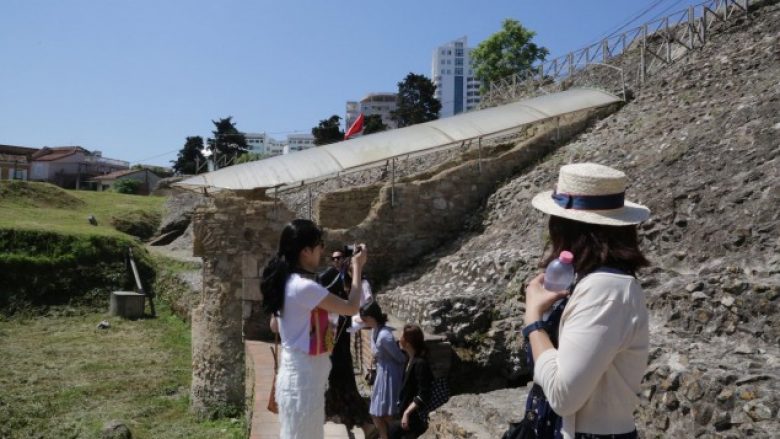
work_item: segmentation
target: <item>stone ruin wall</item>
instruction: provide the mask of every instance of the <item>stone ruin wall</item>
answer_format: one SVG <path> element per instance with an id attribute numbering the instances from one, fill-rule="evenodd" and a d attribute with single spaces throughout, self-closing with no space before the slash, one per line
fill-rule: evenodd
<path id="1" fill-rule="evenodd" d="M 247 393 L 244 345 L 243 338 L 270 340 L 269 317 L 262 312 L 262 298 L 259 286 L 262 267 L 275 252 L 281 230 L 295 215 L 284 203 L 266 198 L 262 193 L 230 193 L 226 191 L 212 197 L 195 211 L 193 218 L 194 256 L 203 257 L 203 292 L 198 304 L 192 311 L 193 376 L 191 390 L 191 409 L 202 417 L 210 417 L 216 413 L 237 412 L 245 408 Z M 467 156 L 460 165 L 444 164 L 426 174 L 424 179 L 409 178 L 395 183 L 393 193 L 391 184 L 363 186 L 326 194 L 318 200 L 316 220 L 322 224 L 343 227 L 326 229 L 327 247 L 331 248 L 353 242 L 366 242 L 370 247 L 371 262 L 366 269 L 376 286 L 460 232 L 464 221 L 502 181 L 518 173 L 562 142 L 580 131 L 592 120 L 614 111 L 618 105 L 570 114 L 537 125 L 530 130 L 532 138 L 508 150 L 479 159 Z M 414 316 L 406 312 L 399 317 L 412 322 Z"/>
<path id="2" fill-rule="evenodd" d="M 469 159 L 454 167 L 443 165 L 444 170 L 422 179 L 411 179 L 381 186 L 367 215 L 365 207 L 368 196 L 376 190 L 376 186 L 346 189 L 324 194 L 317 200 L 315 220 L 321 224 L 337 225 L 336 219 L 345 218 L 349 225 L 363 218 L 353 227 L 326 228 L 326 248 L 337 248 L 345 243 L 364 242 L 369 246 L 370 261 L 365 272 L 374 285 L 382 285 L 394 274 L 401 271 L 461 232 L 465 221 L 504 180 L 521 172 L 526 167 L 539 160 L 558 145 L 580 132 L 592 121 L 613 112 L 619 107 L 615 104 L 601 109 L 583 111 L 561 116 L 557 122 L 551 121 L 537 125 L 533 137 L 508 150 L 486 157 Z M 419 310 L 397 309 L 391 302 L 388 309 L 403 320 L 417 321 Z"/>
<path id="3" fill-rule="evenodd" d="M 245 407 L 246 382 L 244 337 L 252 338 L 269 337 L 268 316 L 261 312 L 261 298 L 259 286 L 259 270 L 268 258 L 275 253 L 282 227 L 294 217 L 282 204 L 272 201 L 218 194 L 196 210 L 193 220 L 194 254 L 203 258 L 203 291 L 198 304 L 192 311 L 192 356 L 193 372 L 191 390 L 191 407 L 197 415 L 208 418 L 220 411 L 237 413 Z"/>

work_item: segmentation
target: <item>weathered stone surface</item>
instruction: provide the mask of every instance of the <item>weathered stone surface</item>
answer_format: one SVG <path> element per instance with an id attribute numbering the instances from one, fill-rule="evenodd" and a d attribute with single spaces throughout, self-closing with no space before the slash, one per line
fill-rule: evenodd
<path id="1" fill-rule="evenodd" d="M 203 258 L 203 295 L 192 313 L 193 374 L 191 392 L 191 405 L 194 412 L 202 417 L 209 417 L 217 413 L 240 413 L 245 402 L 244 337 L 270 339 L 269 319 L 261 310 L 262 299 L 259 289 L 258 270 L 275 252 L 281 230 L 292 217 L 291 213 L 278 203 L 234 197 L 227 195 L 213 198 L 197 209 L 193 217 L 194 247 L 195 254 Z"/>
<path id="2" fill-rule="evenodd" d="M 101 434 L 101 439 L 132 439 L 132 434 L 128 426 L 121 421 L 113 420 L 106 423 L 103 428 Z"/>
<path id="3" fill-rule="evenodd" d="M 464 439 L 493 439 L 501 437 L 509 427 L 509 422 L 519 422 L 524 414 L 524 403 L 528 390 L 524 387 L 513 389 L 504 389 L 482 394 L 453 396 L 448 402 L 431 415 L 429 429 L 421 438 L 426 439 L 441 438 Z"/>
<path id="4" fill-rule="evenodd" d="M 780 138 L 777 116 L 780 112 L 780 36 L 775 25 L 780 19 L 780 5 L 769 2 L 756 12 L 749 26 L 739 25 L 713 37 L 707 46 L 655 75 L 623 109 L 601 121 L 529 171 L 500 187 L 471 221 L 468 232 L 425 258 L 420 266 L 394 277 L 381 301 L 401 318 L 420 322 L 429 330 L 447 335 L 465 363 L 503 374 L 504 383 L 513 383 L 529 374 L 519 350 L 522 346 L 516 331 L 522 319 L 523 284 L 536 270 L 545 242 L 545 217 L 530 207 L 530 197 L 553 186 L 561 163 L 593 161 L 623 169 L 632 181 L 627 197 L 650 207 L 654 218 L 640 227 L 643 247 L 654 265 L 640 274 L 652 315 L 651 332 L 652 356 L 643 387 L 643 402 L 637 413 L 638 426 L 646 437 L 740 437 L 747 434 L 768 438 L 780 430 L 778 412 L 780 389 L 780 313 L 777 306 L 780 295 Z M 474 316 L 490 317 L 477 323 Z"/>

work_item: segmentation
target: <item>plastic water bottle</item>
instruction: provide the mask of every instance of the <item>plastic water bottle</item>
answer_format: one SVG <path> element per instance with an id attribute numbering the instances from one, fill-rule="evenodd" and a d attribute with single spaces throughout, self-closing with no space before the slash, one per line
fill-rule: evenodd
<path id="1" fill-rule="evenodd" d="M 557 259 L 550 262 L 545 271 L 544 278 L 544 287 L 546 290 L 556 292 L 568 289 L 574 281 L 575 277 L 575 272 L 573 264 L 574 255 L 568 251 L 562 251 Z M 550 310 L 544 313 L 543 318 L 546 321 L 552 312 L 560 303 L 563 299 L 555 301 Z"/>

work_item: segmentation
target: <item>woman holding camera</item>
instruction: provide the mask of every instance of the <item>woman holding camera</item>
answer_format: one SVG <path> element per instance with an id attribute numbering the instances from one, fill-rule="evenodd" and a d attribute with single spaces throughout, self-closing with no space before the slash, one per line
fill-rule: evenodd
<path id="1" fill-rule="evenodd" d="M 361 291 L 360 279 L 367 256 L 365 246 L 361 245 L 358 252 L 352 257 L 353 283 L 348 299 L 344 299 L 304 276 L 312 274 L 319 266 L 324 245 L 321 229 L 310 220 L 297 219 L 286 225 L 282 232 L 277 253 L 268 263 L 263 271 L 261 284 L 264 310 L 276 316 L 281 342 L 281 358 L 275 385 L 281 428 L 280 437 L 284 439 L 306 439 L 323 437 L 325 420 L 324 399 L 328 375 L 331 367 L 329 354 L 332 347 L 334 334 L 329 325 L 328 312 L 350 316 L 358 311 Z"/>
<path id="2" fill-rule="evenodd" d="M 534 382 L 540 387 L 552 413 L 545 407 L 531 408 L 536 416 L 525 416 L 533 421 L 549 416 L 558 416 L 533 427 L 538 437 L 637 439 L 633 412 L 639 401 L 640 383 L 648 361 L 649 331 L 645 295 L 636 276 L 638 270 L 649 263 L 640 250 L 636 225 L 650 217 L 648 208 L 624 200 L 627 179 L 623 172 L 599 164 L 585 163 L 561 166 L 556 190 L 538 194 L 532 201 L 534 207 L 549 215 L 549 233 L 552 249 L 540 266 L 545 266 L 564 250 L 572 251 L 577 282 L 561 313 L 559 324 L 549 325 L 542 316 L 557 301 L 569 297 L 569 291 L 548 291 L 543 288 L 544 274 L 537 275 L 527 286 L 524 336 L 529 340 L 534 364 Z M 535 401 L 529 401 L 526 407 L 534 407 Z M 557 347 L 552 343 L 558 334 Z M 547 422 L 554 428 L 547 430 Z"/>
<path id="3" fill-rule="evenodd" d="M 352 317 L 347 315 L 340 315 L 335 329 L 336 337 L 331 355 L 331 369 L 328 379 L 328 386 L 325 398 L 326 419 L 346 425 L 347 431 L 351 431 L 356 425 L 361 427 L 367 439 L 378 437 L 378 432 L 369 414 L 367 403 L 360 394 L 356 383 L 350 346 L 351 335 L 349 329 L 352 324 Z M 331 267 L 318 275 L 318 282 L 332 293 L 344 298 L 348 298 L 348 289 L 345 284 L 347 278 L 351 281 L 352 277 L 345 277 L 336 267 Z"/>
<path id="4" fill-rule="evenodd" d="M 396 342 L 390 327 L 386 326 L 387 320 L 387 315 L 383 313 L 378 303 L 373 300 L 360 307 L 360 317 L 366 326 L 372 328 L 371 341 L 371 346 L 376 364 L 376 374 L 373 386 L 369 411 L 379 432 L 382 439 L 388 439 L 388 425 L 399 412 L 397 403 L 402 383 L 403 373 L 403 367 L 407 359 Z"/>

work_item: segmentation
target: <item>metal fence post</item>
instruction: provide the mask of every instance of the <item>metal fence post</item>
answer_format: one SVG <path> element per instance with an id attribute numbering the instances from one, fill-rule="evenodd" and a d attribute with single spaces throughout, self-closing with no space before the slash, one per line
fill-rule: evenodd
<path id="1" fill-rule="evenodd" d="M 667 16 L 665 19 L 665 34 L 666 44 L 666 57 L 667 63 L 671 64 L 672 60 L 671 46 L 672 42 L 671 33 L 670 35 L 669 19 Z"/>
<path id="2" fill-rule="evenodd" d="M 695 27 L 694 10 L 694 6 L 689 6 L 688 11 L 688 19 L 690 50 L 694 50 L 695 40 L 695 35 L 694 35 L 696 31 Z"/>
<path id="3" fill-rule="evenodd" d="M 308 189 L 308 212 L 309 220 L 313 220 L 313 212 L 312 199 L 312 195 L 311 186 L 309 186 Z"/>

